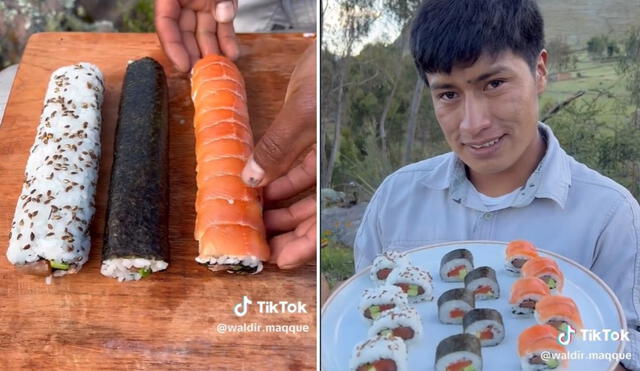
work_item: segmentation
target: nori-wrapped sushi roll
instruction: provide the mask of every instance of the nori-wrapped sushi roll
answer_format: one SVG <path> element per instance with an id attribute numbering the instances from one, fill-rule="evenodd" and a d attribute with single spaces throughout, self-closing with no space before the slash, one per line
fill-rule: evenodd
<path id="1" fill-rule="evenodd" d="M 443 293 L 438 300 L 438 316 L 440 321 L 445 324 L 461 324 L 464 315 L 475 307 L 475 300 L 472 292 L 463 288 L 457 288 L 455 289 L 451 289 Z"/>
<path id="2" fill-rule="evenodd" d="M 480 340 L 475 336 L 468 334 L 457 334 L 446 338 L 439 343 L 436 350 L 436 354 L 435 371 L 442 371 L 452 369 L 470 371 L 478 371 L 482 370 L 482 361 Z"/>
<path id="3" fill-rule="evenodd" d="M 496 273 L 493 268 L 486 266 L 482 266 L 473 270 L 466 275 L 464 280 L 466 288 L 474 293 L 476 301 L 477 300 L 497 299 L 500 295 L 499 285 L 496 277 Z"/>
<path id="4" fill-rule="evenodd" d="M 481 346 L 493 346 L 498 344 L 504 339 L 505 333 L 504 326 L 501 314 L 494 309 L 482 308 L 480 309 L 474 309 L 466 313 L 463 318 L 463 328 L 465 333 L 475 335 L 481 342 Z"/>
<path id="5" fill-rule="evenodd" d="M 164 72 L 160 64 L 151 58 L 143 58 L 128 65 L 123 85 L 114 150 L 114 158 L 110 183 L 102 261 L 101 274 L 121 280 L 137 280 L 154 272 L 167 268 L 169 255 L 168 232 L 168 91 Z"/>
<path id="6" fill-rule="evenodd" d="M 457 249 L 451 251 L 442 257 L 440 267 L 440 275 L 443 281 L 448 282 L 463 282 L 467 273 L 473 270 L 473 257 L 471 252 L 466 249 Z"/>

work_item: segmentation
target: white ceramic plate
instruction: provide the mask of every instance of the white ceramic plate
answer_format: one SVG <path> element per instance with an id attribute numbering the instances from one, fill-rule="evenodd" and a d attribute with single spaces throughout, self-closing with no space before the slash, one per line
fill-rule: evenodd
<path id="1" fill-rule="evenodd" d="M 462 332 L 462 325 L 444 325 L 439 322 L 437 316 L 437 299 L 444 292 L 452 288 L 464 287 L 464 283 L 445 283 L 439 277 L 439 266 L 442 256 L 453 249 L 466 248 L 473 254 L 475 267 L 490 266 L 496 271 L 501 294 L 498 300 L 476 301 L 476 308 L 493 308 L 501 313 L 506 331 L 503 343 L 493 347 L 482 347 L 483 370 L 521 370 L 517 350 L 517 339 L 519 334 L 529 326 L 536 324 L 535 319 L 516 319 L 511 314 L 508 299 L 511 286 L 517 278 L 507 274 L 504 268 L 504 253 L 507 243 L 486 241 L 464 241 L 422 247 L 408 251 L 408 256 L 413 264 L 429 271 L 433 278 L 435 300 L 414 305 L 421 317 L 424 330 L 420 341 L 408 347 L 409 370 L 433 370 L 436 346 L 443 338 Z M 358 311 L 359 300 L 365 288 L 375 287 L 369 278 L 370 267 L 352 277 L 334 292 L 322 308 L 321 327 L 321 366 L 326 371 L 347 370 L 352 351 L 355 345 L 366 338 L 369 325 Z M 551 252 L 539 249 L 540 255 L 554 258 L 564 275 L 565 282 L 562 294 L 571 297 L 579 308 L 585 329 L 627 330 L 621 306 L 611 289 L 600 279 L 586 268 L 571 260 Z M 576 337 L 567 348 L 571 352 L 584 353 L 584 359 L 569 360 L 569 370 L 606 370 L 615 366 L 616 362 L 603 359 L 597 360 L 587 359 L 589 353 L 622 353 L 624 345 L 623 341 L 581 341 Z"/>

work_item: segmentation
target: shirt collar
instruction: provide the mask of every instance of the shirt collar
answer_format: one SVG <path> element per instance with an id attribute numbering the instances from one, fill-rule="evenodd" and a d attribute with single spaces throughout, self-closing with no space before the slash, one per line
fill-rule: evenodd
<path id="1" fill-rule="evenodd" d="M 527 181 L 520 189 L 521 190 L 511 204 L 512 207 L 524 207 L 531 203 L 534 198 L 547 198 L 556 202 L 561 208 L 565 206 L 571 182 L 570 168 L 568 157 L 559 144 L 550 127 L 540 121 L 538 128 L 547 145 L 545 155 Z M 476 208 L 478 204 L 468 196 L 476 191 L 467 178 L 465 164 L 451 151 L 443 161 L 436 165 L 430 173 L 422 179 L 421 183 L 429 188 L 440 190 L 449 189 L 450 198 L 458 203 L 462 203 L 468 206 Z M 468 204 L 471 200 L 473 205 Z"/>

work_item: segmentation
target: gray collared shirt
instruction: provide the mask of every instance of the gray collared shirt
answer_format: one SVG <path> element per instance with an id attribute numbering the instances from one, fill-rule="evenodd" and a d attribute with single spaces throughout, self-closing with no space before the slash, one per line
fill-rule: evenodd
<path id="1" fill-rule="evenodd" d="M 640 335 L 638 331 L 640 303 L 640 260 L 638 255 L 640 234 L 640 207 L 635 199 L 626 188 L 575 160 L 564 151 L 548 126 L 540 122 L 539 129 L 547 141 L 547 150 L 539 165 L 509 204 L 495 211 L 489 211 L 476 190 L 466 177 L 464 164 L 452 152 L 403 167 L 385 179 L 370 201 L 356 236 L 354 252 L 356 272 L 371 264 L 376 255 L 388 249 L 407 249 L 440 242 L 464 240 L 490 240 L 505 241 L 523 239 L 572 259 L 590 269 L 607 283 L 615 292 L 623 307 L 630 331 L 631 343 L 626 345 L 625 352 L 631 352 L 633 360 L 622 362 L 629 368 L 640 371 Z"/>

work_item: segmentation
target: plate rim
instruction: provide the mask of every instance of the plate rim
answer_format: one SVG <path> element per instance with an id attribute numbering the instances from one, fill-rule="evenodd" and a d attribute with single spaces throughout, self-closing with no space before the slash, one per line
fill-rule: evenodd
<path id="1" fill-rule="evenodd" d="M 618 320 L 622 325 L 621 330 L 628 331 L 628 330 L 621 303 L 613 291 L 602 279 L 585 267 L 571 259 L 554 252 L 543 249 L 537 248 L 537 250 L 554 257 L 560 259 L 582 271 L 597 282 L 613 300 L 616 309 Z M 439 247 L 454 245 L 489 244 L 502 245 L 507 246 L 508 242 L 488 240 L 463 240 L 459 241 L 451 241 L 425 245 L 413 248 L 405 251 L 407 254 L 423 250 Z M 345 281 L 333 292 L 322 306 L 320 316 L 321 328 L 322 326 L 322 320 L 329 305 L 342 290 L 345 287 L 352 281 L 356 280 L 361 276 L 368 273 L 373 265 L 369 265 L 353 275 Z M 621 354 L 625 347 L 625 341 L 619 340 L 616 353 Z M 613 370 L 620 361 L 612 360 L 609 370 Z M 319 346 L 321 347 L 321 340 Z"/>

